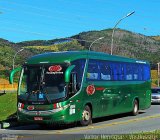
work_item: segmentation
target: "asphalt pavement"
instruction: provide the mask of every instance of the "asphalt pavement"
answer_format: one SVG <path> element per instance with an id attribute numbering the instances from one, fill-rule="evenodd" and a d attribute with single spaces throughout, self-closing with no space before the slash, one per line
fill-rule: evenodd
<path id="1" fill-rule="evenodd" d="M 17 127 L 15 127 L 8 129 L 0 129 L 0 137 L 11 137 L 17 139 L 35 139 L 39 140 L 42 139 L 53 139 L 53 137 L 58 140 L 59 139 L 63 139 L 67 140 L 67 138 L 70 139 L 93 139 L 100 136 L 122 134 L 129 134 L 143 132 L 149 131 L 160 130 L 160 124 L 159 126 L 160 118 L 160 105 L 152 105 L 149 109 L 138 112 L 140 113 L 136 116 L 130 116 L 128 113 L 124 114 L 117 115 L 94 119 L 92 125 L 90 125 L 86 127 L 82 127 L 77 124 L 78 125 L 63 126 L 54 128 L 43 128 L 38 125 L 29 125 Z"/>

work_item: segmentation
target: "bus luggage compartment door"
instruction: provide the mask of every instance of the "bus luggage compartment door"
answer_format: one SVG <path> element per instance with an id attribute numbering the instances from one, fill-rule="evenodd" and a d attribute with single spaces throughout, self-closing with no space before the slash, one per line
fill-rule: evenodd
<path id="1" fill-rule="evenodd" d="M 117 109 L 115 109 L 119 106 L 120 98 L 119 92 L 114 89 L 105 89 L 103 92 L 101 100 L 102 108 L 103 111 L 105 115 L 109 115 L 113 114 L 117 112 Z"/>

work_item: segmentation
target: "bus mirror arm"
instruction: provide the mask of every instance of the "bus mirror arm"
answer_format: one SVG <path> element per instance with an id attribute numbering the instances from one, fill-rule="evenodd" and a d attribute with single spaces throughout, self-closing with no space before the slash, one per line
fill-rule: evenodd
<path id="1" fill-rule="evenodd" d="M 65 82 L 68 83 L 70 82 L 71 72 L 75 67 L 75 65 L 72 65 L 68 67 L 65 72 Z"/>
<path id="2" fill-rule="evenodd" d="M 22 67 L 17 67 L 19 68 L 14 69 L 10 72 L 9 81 L 10 84 L 13 84 L 13 81 L 15 73 L 19 72 L 20 70 L 21 72 Z"/>

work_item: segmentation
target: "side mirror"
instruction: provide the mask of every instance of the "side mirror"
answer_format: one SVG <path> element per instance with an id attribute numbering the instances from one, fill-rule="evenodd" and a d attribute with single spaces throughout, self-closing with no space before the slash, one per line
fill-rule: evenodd
<path id="1" fill-rule="evenodd" d="M 10 84 L 13 84 L 13 81 L 15 73 L 19 72 L 20 70 L 21 72 L 22 67 L 17 67 L 19 68 L 14 69 L 10 72 L 9 81 Z"/>
<path id="2" fill-rule="evenodd" d="M 68 83 L 70 82 L 71 72 L 74 68 L 75 66 L 76 65 L 72 65 L 68 67 L 65 72 L 65 82 Z"/>

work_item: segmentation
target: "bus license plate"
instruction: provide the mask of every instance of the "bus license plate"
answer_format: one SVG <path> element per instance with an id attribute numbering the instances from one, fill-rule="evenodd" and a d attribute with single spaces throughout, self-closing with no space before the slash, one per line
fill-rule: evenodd
<path id="1" fill-rule="evenodd" d="M 35 122 L 36 121 L 40 121 L 44 119 L 41 117 L 34 117 Z"/>

